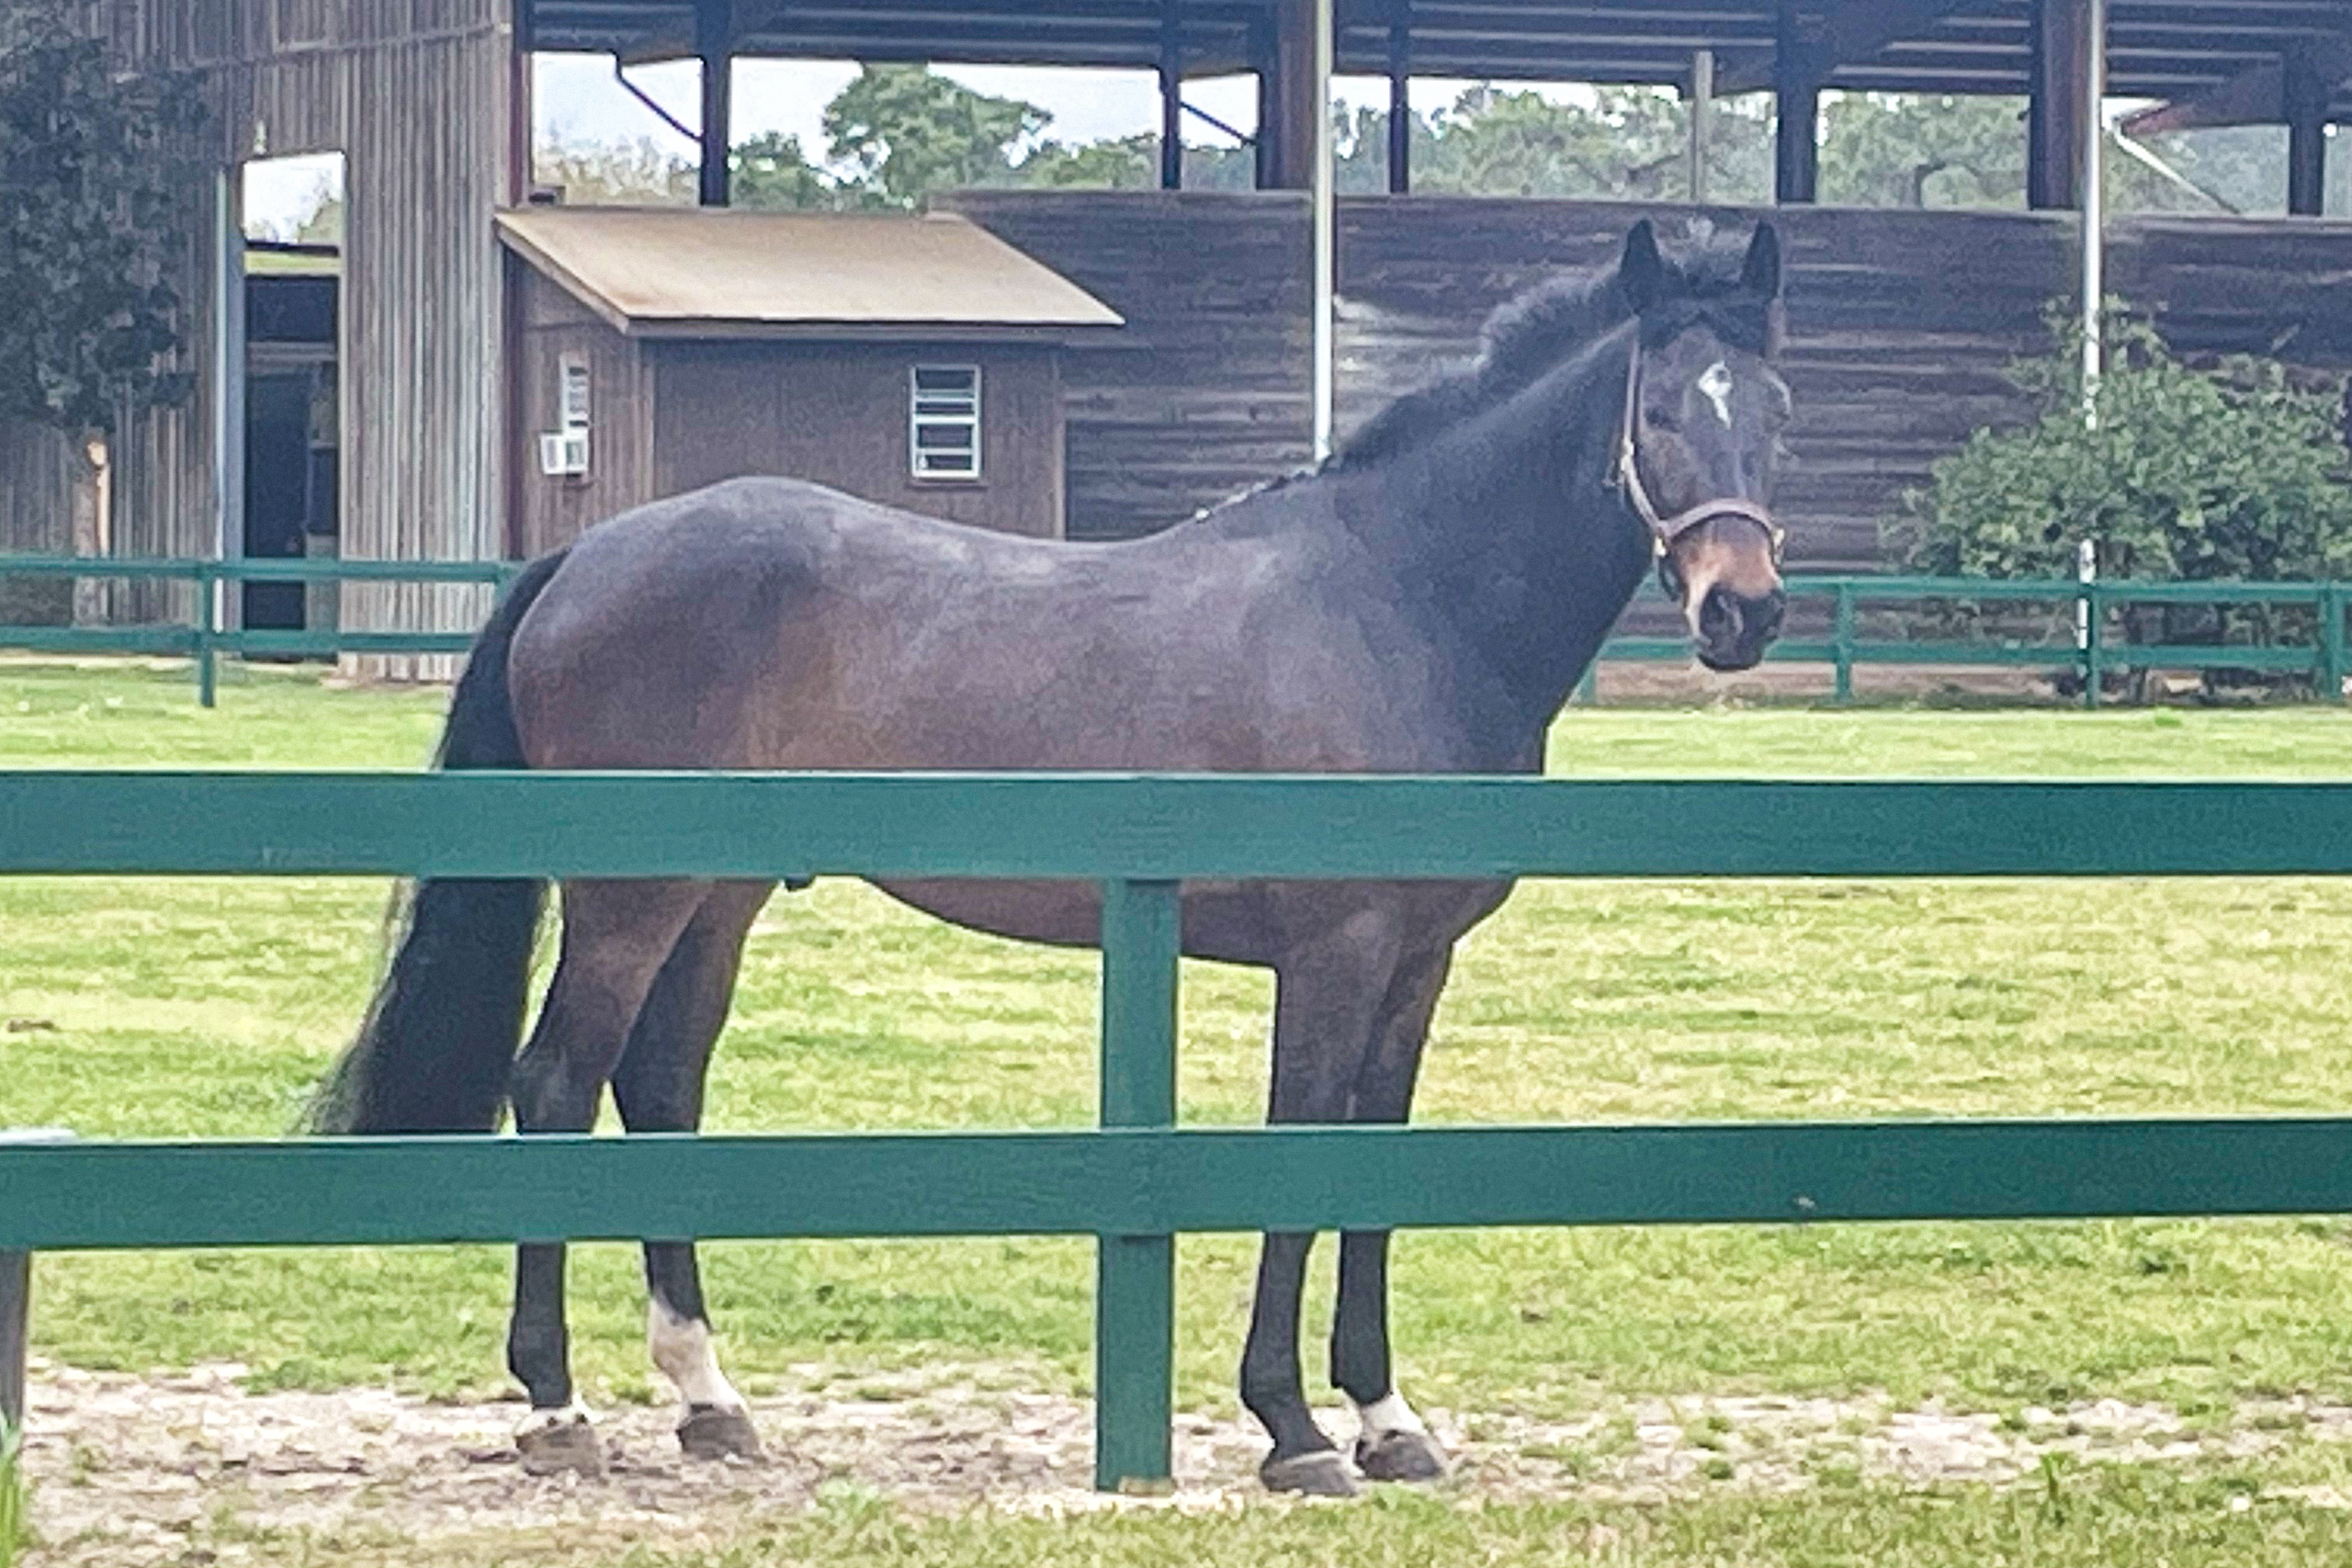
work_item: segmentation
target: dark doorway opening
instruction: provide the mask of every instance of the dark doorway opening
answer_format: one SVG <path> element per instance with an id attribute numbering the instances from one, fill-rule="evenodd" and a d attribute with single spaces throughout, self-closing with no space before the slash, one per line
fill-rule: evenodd
<path id="1" fill-rule="evenodd" d="M 248 262 L 266 258 L 246 278 L 247 343 L 246 423 L 242 555 L 254 560 L 334 557 L 339 545 L 338 385 L 335 357 L 339 284 L 335 246 L 248 242 Z M 334 585 L 295 582 L 246 582 L 242 589 L 242 625 L 255 630 L 304 630 L 332 620 Z"/>

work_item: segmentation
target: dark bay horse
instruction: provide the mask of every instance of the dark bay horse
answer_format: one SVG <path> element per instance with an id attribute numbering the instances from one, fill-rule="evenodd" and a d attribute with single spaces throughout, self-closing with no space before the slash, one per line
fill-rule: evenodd
<path id="1" fill-rule="evenodd" d="M 1643 222 L 1612 271 L 1538 289 L 1497 313 L 1476 367 L 1395 403 L 1320 472 L 1267 488 L 1152 537 L 1106 546 L 1042 542 L 942 524 L 787 479 L 741 479 L 634 510 L 529 568 L 481 636 L 454 697 L 439 764 L 448 768 L 1030 769 L 1536 773 L 1548 726 L 1645 573 L 1655 567 L 1683 608 L 1700 660 L 1719 671 L 1753 665 L 1781 626 L 1780 534 L 1767 508 L 1789 396 L 1775 370 L 1781 259 L 1769 225 L 1743 249 L 1665 256 Z M 431 880 L 415 888 L 403 934 L 360 1036 L 322 1087 L 314 1126 L 341 1133 L 492 1130 L 510 1101 L 522 1133 L 588 1130 L 608 1083 L 629 1132 L 696 1128 L 709 1054 L 728 1010 L 745 936 L 771 886 L 688 881 L 565 884 L 559 964 L 527 1045 L 515 1056 L 542 889 L 533 883 Z M 1188 886 L 1181 905 L 1186 954 L 1270 967 L 1277 976 L 1270 1121 L 1402 1122 L 1455 942 L 1508 896 L 1508 882 Z M 1309 1413 L 1299 1368 L 1299 1305 L 1311 1235 L 1266 1235 L 1241 1372 L 1242 1397 L 1273 1440 L 1261 1474 L 1272 1488 L 1351 1493 L 1354 1473 Z M 1353 1472 L 1387 1480 L 1434 1477 L 1444 1459 L 1391 1380 L 1385 1233 L 1343 1235 L 1330 1373 L 1361 1415 Z M 756 1452 L 752 1423 L 714 1359 L 693 1247 L 647 1243 L 650 1353 L 685 1403 L 680 1439 L 695 1455 Z M 533 1466 L 594 1468 L 599 1450 L 569 1375 L 560 1246 L 520 1248 L 508 1359 L 536 1409 L 519 1441 Z M 1098 892 L 1081 885 L 886 883 L 896 898 L 972 929 L 1083 947 L 1098 941 Z"/>

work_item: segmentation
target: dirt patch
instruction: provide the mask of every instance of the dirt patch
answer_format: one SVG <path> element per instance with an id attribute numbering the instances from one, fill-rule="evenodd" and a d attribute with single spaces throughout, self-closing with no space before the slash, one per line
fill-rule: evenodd
<path id="1" fill-rule="evenodd" d="M 1193 1414 L 1179 1416 L 1172 1500 L 1104 1499 L 1091 1491 L 1091 1408 L 1080 1399 L 1002 1391 L 1003 1369 L 928 1373 L 920 1382 L 863 1379 L 854 1398 L 820 1384 L 752 1401 L 767 1459 L 695 1463 L 679 1455 L 667 1408 L 621 1407 L 599 1417 L 609 1468 L 603 1480 L 526 1475 L 513 1457 L 517 1404 L 436 1404 L 384 1391 L 246 1393 L 239 1366 L 215 1366 L 165 1378 L 38 1368 L 29 1393 L 26 1456 L 42 1546 L 32 1564 L 235 1562 L 254 1531 L 412 1540 L 583 1526 L 648 1537 L 710 1540 L 761 1517 L 804 1508 L 826 1484 L 860 1486 L 922 1511 L 981 1506 L 1027 1514 L 1127 1506 L 1230 1507 L 1253 1495 L 1261 1439 L 1250 1424 Z M 1908 1484 L 2018 1482 L 2057 1452 L 2092 1462 L 2170 1462 L 2257 1456 L 2291 1440 L 2352 1441 L 2352 1407 L 2294 1400 L 2245 1405 L 2229 1420 L 2193 1429 L 2165 1408 L 2109 1401 L 2009 1417 L 1854 1398 L 1599 1399 L 1572 1421 L 1425 1411 L 1457 1465 L 1449 1486 L 1502 1499 L 1567 1494 L 1657 1500 L 1721 1486 L 1793 1492 L 1836 1472 Z M 1326 1429 L 1344 1436 L 1352 1422 L 1333 1410 Z"/>

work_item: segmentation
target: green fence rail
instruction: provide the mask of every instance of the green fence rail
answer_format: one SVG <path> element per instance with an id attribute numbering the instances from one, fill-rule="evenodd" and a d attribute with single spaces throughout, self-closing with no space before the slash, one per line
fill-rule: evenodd
<path id="1" fill-rule="evenodd" d="M 526 564 L 513 561 L 390 561 L 329 559 L 224 559 L 0 556 L 0 577 L 107 578 L 130 581 L 186 583 L 190 589 L 194 615 L 186 625 L 74 626 L 0 625 L 0 648 L 71 654 L 119 653 L 190 659 L 203 706 L 216 705 L 218 660 L 230 657 L 329 658 L 344 653 L 396 655 L 464 654 L 474 640 L 472 632 L 353 631 L 337 626 L 298 631 L 231 627 L 225 590 L 247 582 L 476 584 L 502 590 Z"/>
<path id="2" fill-rule="evenodd" d="M 1861 664 L 1980 666 L 2072 670 L 2080 682 L 2084 705 L 2098 706 L 2107 675 L 2130 670 L 2214 668 L 2304 675 L 2326 701 L 2346 702 L 2345 682 L 2352 668 L 2345 625 L 2352 583 L 2028 580 L 1892 576 L 1792 574 L 1785 582 L 1792 600 L 1830 600 L 1829 636 L 1783 637 L 1768 651 L 1768 661 L 1831 664 L 1836 701 L 1851 700 L 1855 668 Z M 2079 607 L 2082 637 L 2066 645 L 2021 637 L 1863 637 L 1856 630 L 1862 604 L 1927 604 L 2006 603 Z M 2132 643 L 2116 638 L 2110 624 L 2120 612 L 2137 607 L 2182 604 L 2213 606 L 2260 604 L 2311 612 L 2311 641 L 2273 644 Z M 1690 646 L 1681 638 L 1620 636 L 1604 645 L 1602 661 L 1686 662 Z M 1589 702 L 1596 693 L 1589 675 L 1580 693 Z"/>
<path id="3" fill-rule="evenodd" d="M 1071 878 L 1099 883 L 1105 896 L 1099 1129 L 1064 1132 L 339 1140 L 0 1147 L 0 1318 L 33 1250 L 618 1239 L 1076 1234 L 1098 1238 L 1096 1482 L 1105 1487 L 1162 1485 L 1169 1477 L 1175 1235 L 1211 1230 L 2352 1213 L 2352 1119 L 2242 1118 L 1548 1127 L 1178 1129 L 1175 1094 L 1180 884 L 1189 878 L 2131 875 L 2352 874 L 2352 783 L 1886 783 L 967 774 L 345 774 L 0 773 L 0 874 L 775 876 L 822 874 Z"/>
<path id="4" fill-rule="evenodd" d="M 1770 662 L 1828 663 L 1837 701 L 1850 700 L 1858 664 L 2071 668 L 2081 682 L 2085 705 L 2097 706 L 2107 674 L 2136 668 L 2222 668 L 2303 675 L 2329 700 L 2343 701 L 2352 661 L 2345 626 L 2352 582 L 2164 582 L 1793 574 L 1786 584 L 1795 602 L 1830 600 L 1829 636 L 1782 638 L 1768 653 Z M 462 654 L 472 641 L 467 632 L 266 631 L 227 627 L 221 588 L 242 582 L 409 581 L 504 584 L 523 569 L 521 561 L 196 560 L 0 556 L 0 574 L 184 581 L 195 587 L 196 617 L 187 626 L 39 626 L 0 625 L 0 647 L 67 653 L 133 653 L 189 658 L 195 664 L 201 702 L 214 703 L 220 656 L 330 657 L 339 653 Z M 1871 638 L 1857 634 L 1861 604 L 1917 604 L 1934 602 L 2080 604 L 2087 635 L 2077 647 L 2021 638 Z M 2132 644 L 2111 637 L 2107 624 L 2121 609 L 2155 604 L 2272 604 L 2312 612 L 2312 641 L 2280 644 Z M 1604 645 L 1601 661 L 1687 663 L 1691 654 L 1683 638 L 1619 636 Z M 1580 693 L 1591 701 L 1597 689 L 1589 674 Z"/>

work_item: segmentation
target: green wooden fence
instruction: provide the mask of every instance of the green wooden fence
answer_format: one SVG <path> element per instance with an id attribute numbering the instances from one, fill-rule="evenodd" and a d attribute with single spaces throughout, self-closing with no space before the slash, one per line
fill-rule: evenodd
<path id="1" fill-rule="evenodd" d="M 1106 1487 L 1160 1485 L 1169 1474 L 1175 1235 L 1215 1230 L 2352 1213 L 2352 1119 L 2241 1118 L 1547 1127 L 1179 1129 L 1175 1089 L 1180 882 L 1191 878 L 2187 875 L 2352 874 L 2352 784 L 1886 783 L 1067 775 L 0 773 L 0 874 L 763 876 L 843 874 L 1087 879 L 1105 890 L 1100 1128 L 1081 1131 L 709 1137 L 474 1137 L 14 1146 L 0 1139 L 0 1297 L 32 1250 L 618 1239 L 1076 1234 L 1098 1237 L 1096 1481 Z"/>
<path id="2" fill-rule="evenodd" d="M 1829 664 L 1836 701 L 1849 701 L 1857 665 L 1947 665 L 2075 670 L 2086 705 L 2098 705 L 2105 675 L 2132 668 L 2222 668 L 2304 675 L 2326 700 L 2344 701 L 2352 662 L 2345 626 L 2352 582 L 2163 582 L 1794 574 L 1786 581 L 1792 600 L 1829 600 L 1829 636 L 1782 638 L 1768 653 L 1769 661 Z M 330 657 L 338 653 L 422 654 L 465 652 L 472 638 L 466 632 L 356 632 L 327 627 L 299 632 L 232 629 L 224 623 L 223 589 L 247 581 L 338 582 L 399 581 L 505 584 L 524 563 L 506 561 L 222 560 L 0 557 L 0 574 L 183 581 L 192 585 L 196 613 L 189 624 L 119 626 L 0 626 L 0 647 L 72 653 L 126 652 L 188 658 L 194 664 L 201 702 L 213 705 L 220 656 Z M 2083 605 L 2086 636 L 2079 647 L 2024 637 L 1866 637 L 1857 631 L 1861 606 L 1929 604 Z M 2311 612 L 2312 640 L 2272 644 L 2134 644 L 2114 640 L 2109 628 L 2119 610 L 2160 604 L 2276 606 Z M 1685 663 L 1691 656 L 1683 638 L 1619 636 L 1606 643 L 1602 661 Z M 1589 674 L 1581 693 L 1589 701 L 1596 689 Z"/>
<path id="3" fill-rule="evenodd" d="M 224 656 L 327 658 L 341 654 L 464 654 L 473 642 L 472 632 L 355 631 L 334 627 L 294 631 L 230 627 L 225 591 L 246 582 L 360 582 L 479 584 L 502 589 L 525 565 L 509 561 L 391 561 L 326 559 L 67 558 L 0 555 L 0 577 L 104 578 L 132 581 L 185 583 L 190 587 L 193 613 L 188 622 L 95 626 L 0 625 L 0 648 L 80 655 L 115 653 L 186 658 L 192 661 L 202 705 L 216 705 L 218 660 Z"/>

